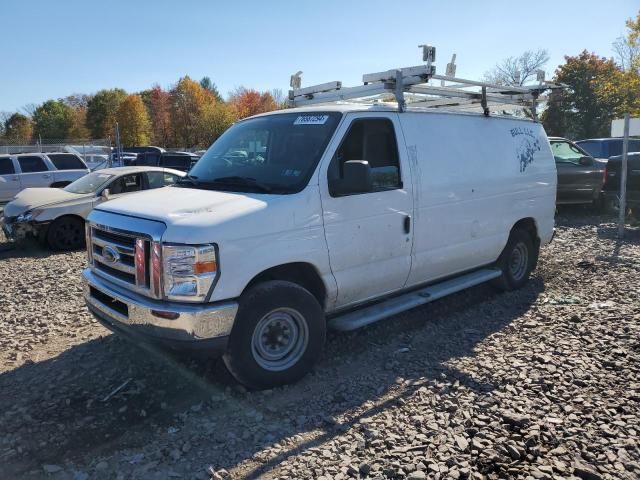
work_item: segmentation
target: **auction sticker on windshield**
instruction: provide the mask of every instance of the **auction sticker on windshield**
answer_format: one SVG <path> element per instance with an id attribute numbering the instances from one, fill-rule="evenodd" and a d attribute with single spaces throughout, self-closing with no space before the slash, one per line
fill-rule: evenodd
<path id="1" fill-rule="evenodd" d="M 329 117 L 328 115 L 302 115 L 298 116 L 294 122 L 294 125 L 320 125 L 325 124 Z"/>

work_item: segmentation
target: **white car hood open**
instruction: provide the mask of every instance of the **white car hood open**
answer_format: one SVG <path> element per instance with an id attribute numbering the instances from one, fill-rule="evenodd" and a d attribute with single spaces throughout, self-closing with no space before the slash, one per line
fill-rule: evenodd
<path id="1" fill-rule="evenodd" d="M 176 187 L 167 187 L 134 194 L 101 204 L 97 209 L 103 211 L 162 222 L 168 227 L 162 240 L 179 243 L 204 243 L 211 242 L 211 228 L 216 229 L 216 239 L 240 238 L 261 233 L 287 230 L 319 221 L 320 215 L 312 207 L 308 197 L 318 193 L 306 190 L 297 194 L 287 195 L 273 195 L 253 193 L 240 193 Z M 298 204 L 299 208 L 292 204 Z"/>
<path id="2" fill-rule="evenodd" d="M 4 207 L 4 215 L 8 217 L 13 217 L 32 209 L 45 207 L 53 205 L 57 205 L 66 202 L 76 202 L 80 200 L 92 197 L 92 194 L 76 194 L 68 192 L 62 189 L 54 188 L 27 188 L 18 193 L 15 198 Z"/>

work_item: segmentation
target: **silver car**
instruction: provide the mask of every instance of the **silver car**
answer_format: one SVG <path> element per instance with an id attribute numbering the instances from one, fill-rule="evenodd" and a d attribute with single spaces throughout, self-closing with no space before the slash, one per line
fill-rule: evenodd
<path id="1" fill-rule="evenodd" d="M 72 250 L 80 248 L 84 245 L 84 222 L 90 211 L 103 201 L 140 191 L 170 186 L 186 174 L 176 170 L 154 167 L 134 167 L 103 169 L 86 175 L 62 189 L 52 188 L 28 188 L 19 193 L 14 200 L 6 204 L 0 224 L 8 240 L 21 241 L 28 237 L 34 237 L 43 241 L 53 250 Z"/>

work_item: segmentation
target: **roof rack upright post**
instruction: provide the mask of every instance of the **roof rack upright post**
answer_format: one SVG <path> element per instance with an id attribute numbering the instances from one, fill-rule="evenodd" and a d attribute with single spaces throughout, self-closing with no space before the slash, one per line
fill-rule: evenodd
<path id="1" fill-rule="evenodd" d="M 482 85 L 481 90 L 482 94 L 481 101 L 481 105 L 483 109 L 484 116 L 488 117 L 490 115 L 490 111 L 488 106 L 487 91 L 487 87 Z"/>
<path id="2" fill-rule="evenodd" d="M 395 98 L 398 105 L 398 109 L 399 113 L 403 113 L 406 109 L 406 102 L 404 96 L 404 89 L 402 72 L 399 68 L 395 72 Z"/>

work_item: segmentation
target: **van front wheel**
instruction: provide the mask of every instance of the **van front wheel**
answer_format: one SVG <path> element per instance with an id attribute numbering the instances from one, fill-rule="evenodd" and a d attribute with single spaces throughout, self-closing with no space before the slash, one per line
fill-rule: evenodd
<path id="1" fill-rule="evenodd" d="M 534 268 L 538 253 L 534 251 L 534 243 L 529 232 L 522 229 L 512 231 L 506 246 L 500 256 L 497 262 L 497 266 L 502 272 L 502 276 L 495 280 L 495 285 L 501 290 L 506 291 L 520 289 L 528 280 L 531 272 Z"/>
<path id="2" fill-rule="evenodd" d="M 228 348 L 223 359 L 229 371 L 239 382 L 252 389 L 264 389 L 297 381 L 309 371 L 322 352 L 326 334 L 326 324 L 321 306 L 313 295 L 302 287 L 290 282 L 282 281 L 268 281 L 252 288 L 240 297 L 238 313 L 229 341 Z"/>

